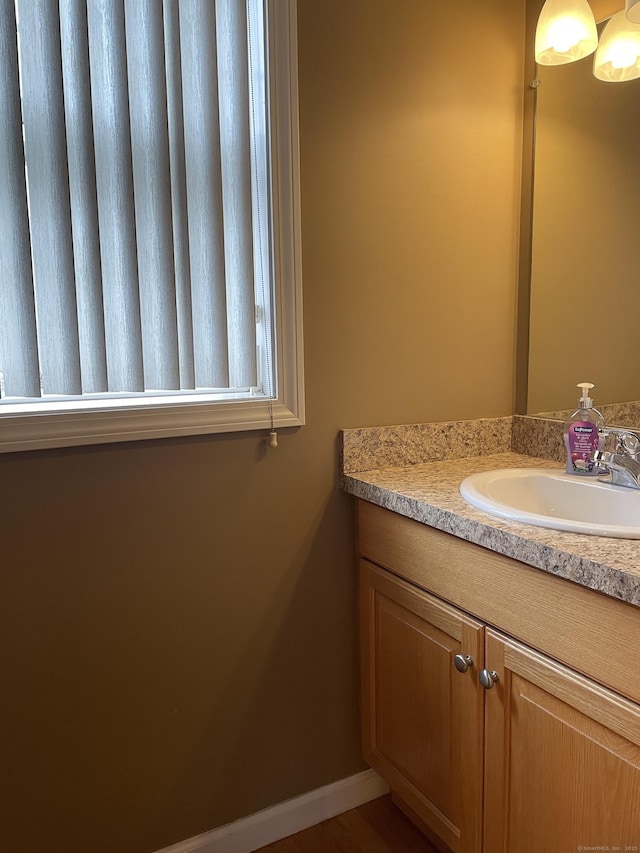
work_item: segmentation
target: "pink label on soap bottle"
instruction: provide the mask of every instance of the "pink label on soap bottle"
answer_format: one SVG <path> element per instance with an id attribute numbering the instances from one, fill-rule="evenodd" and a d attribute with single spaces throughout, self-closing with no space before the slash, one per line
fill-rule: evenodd
<path id="1" fill-rule="evenodd" d="M 577 421 L 568 428 L 568 449 L 574 474 L 587 474 L 592 473 L 594 468 L 593 453 L 598 449 L 599 441 L 599 435 L 597 425 L 588 421 Z"/>

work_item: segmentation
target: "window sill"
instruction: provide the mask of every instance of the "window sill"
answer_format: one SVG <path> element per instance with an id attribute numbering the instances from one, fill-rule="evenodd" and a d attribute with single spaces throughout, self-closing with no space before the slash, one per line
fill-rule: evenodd
<path id="1" fill-rule="evenodd" d="M 245 401 L 165 405 L 144 408 L 133 406 L 125 409 L 84 412 L 58 412 L 54 414 L 35 413 L 21 416 L 0 416 L 0 453 L 118 442 L 265 429 L 270 429 L 268 403 L 262 399 Z M 273 420 L 276 428 L 302 425 L 304 421 L 298 406 L 290 407 L 279 401 L 273 401 Z"/>

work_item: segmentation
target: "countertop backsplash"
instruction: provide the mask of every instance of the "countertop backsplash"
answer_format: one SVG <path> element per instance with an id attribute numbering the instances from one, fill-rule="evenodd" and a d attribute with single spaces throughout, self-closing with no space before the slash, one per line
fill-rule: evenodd
<path id="1" fill-rule="evenodd" d="M 614 426 L 625 426 L 631 429 L 636 430 L 640 429 L 640 401 L 629 401 L 627 402 L 599 405 L 597 407 L 604 417 L 605 423 Z M 545 412 L 535 415 L 536 418 L 547 419 L 558 419 L 562 421 L 566 420 L 572 413 L 572 409 L 566 409 L 553 412 Z"/>
<path id="2" fill-rule="evenodd" d="M 349 429 L 340 430 L 340 470 L 342 474 L 476 456 L 485 456 L 509 451 L 560 462 L 564 462 L 563 425 L 555 420 L 521 416 L 508 417 Z"/>

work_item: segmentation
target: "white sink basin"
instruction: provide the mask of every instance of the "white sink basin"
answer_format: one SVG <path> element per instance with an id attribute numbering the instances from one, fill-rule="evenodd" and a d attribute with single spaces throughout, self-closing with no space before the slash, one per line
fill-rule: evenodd
<path id="1" fill-rule="evenodd" d="M 468 503 L 497 517 L 554 529 L 602 536 L 635 539 L 640 539 L 640 490 L 600 483 L 596 478 L 582 478 L 553 469 L 532 469 L 495 470 L 472 475 L 461 483 L 460 492 Z"/>

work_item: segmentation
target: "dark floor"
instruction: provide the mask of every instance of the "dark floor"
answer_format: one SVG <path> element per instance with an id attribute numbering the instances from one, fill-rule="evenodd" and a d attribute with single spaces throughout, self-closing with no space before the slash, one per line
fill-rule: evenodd
<path id="1" fill-rule="evenodd" d="M 391 801 L 389 794 L 361 806 L 280 841 L 259 849 L 261 853 L 439 853 Z"/>

